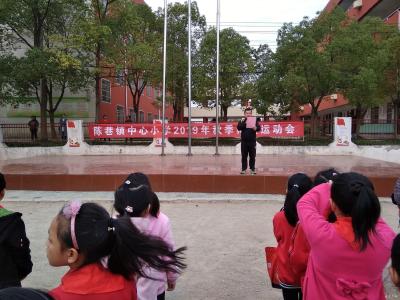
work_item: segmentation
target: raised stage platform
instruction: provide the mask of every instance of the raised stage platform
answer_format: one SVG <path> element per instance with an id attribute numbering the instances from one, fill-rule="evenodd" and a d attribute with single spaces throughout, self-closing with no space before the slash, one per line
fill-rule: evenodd
<path id="1" fill-rule="evenodd" d="M 234 193 L 269 194 L 284 194 L 288 176 L 297 172 L 304 172 L 313 176 L 319 171 L 333 166 L 341 172 L 352 171 L 359 172 L 369 177 L 373 181 L 379 196 L 390 196 L 396 179 L 400 176 L 400 164 L 352 156 L 268 155 L 258 155 L 256 161 L 257 175 L 240 175 L 241 165 L 241 158 L 237 155 L 228 155 L 212 156 L 208 155 L 184 156 L 171 155 L 167 156 L 121 156 L 45 156 L 22 159 L 8 160 L 0 160 L 0 171 L 6 175 L 8 189 L 23 190 L 74 191 L 108 191 L 113 190 L 122 183 L 127 174 L 134 172 L 143 172 L 150 176 L 154 190 L 160 192 Z"/>

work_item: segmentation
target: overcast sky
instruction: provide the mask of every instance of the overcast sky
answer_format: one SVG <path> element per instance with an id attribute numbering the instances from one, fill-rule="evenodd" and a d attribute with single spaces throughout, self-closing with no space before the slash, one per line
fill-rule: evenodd
<path id="1" fill-rule="evenodd" d="M 251 45 L 255 47 L 260 44 L 267 43 L 275 50 L 277 30 L 281 27 L 284 22 L 289 22 L 298 23 L 305 16 L 314 17 L 317 11 L 321 11 L 327 4 L 329 0 L 220 0 L 221 6 L 221 29 L 228 26 L 234 28 L 243 35 L 247 36 Z M 207 20 L 208 25 L 215 25 L 217 0 L 197 0 L 200 11 L 200 13 L 205 15 Z M 154 10 L 164 6 L 164 0 L 145 0 Z M 168 3 L 177 2 L 186 2 L 183 0 L 175 1 L 169 0 Z"/>

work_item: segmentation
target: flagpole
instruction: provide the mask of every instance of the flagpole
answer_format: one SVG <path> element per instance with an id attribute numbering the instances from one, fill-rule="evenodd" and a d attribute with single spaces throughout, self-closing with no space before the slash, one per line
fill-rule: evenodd
<path id="1" fill-rule="evenodd" d="M 192 38 L 191 25 L 192 16 L 191 11 L 191 0 L 188 0 L 188 156 L 192 156 L 191 148 L 192 144 L 192 139 L 191 118 L 191 113 L 192 91 L 192 72 L 191 68 L 192 64 L 191 59 L 192 52 L 191 45 Z"/>
<path id="2" fill-rule="evenodd" d="M 164 0 L 164 34 L 163 55 L 163 87 L 162 108 L 162 151 L 161 156 L 165 156 L 165 115 L 166 95 L 166 72 L 167 66 L 166 62 L 167 46 L 167 11 L 168 7 L 167 6 L 167 0 Z"/>
<path id="3" fill-rule="evenodd" d="M 217 46 L 216 71 L 216 150 L 215 155 L 219 155 L 219 75 L 220 45 L 220 0 L 217 0 Z"/>

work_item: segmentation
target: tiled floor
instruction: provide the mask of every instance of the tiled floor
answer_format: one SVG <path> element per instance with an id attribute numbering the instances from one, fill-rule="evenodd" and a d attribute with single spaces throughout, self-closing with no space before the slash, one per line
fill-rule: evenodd
<path id="1" fill-rule="evenodd" d="M 139 171 L 150 175 L 155 190 L 169 192 L 187 192 L 280 193 L 284 192 L 287 176 L 297 172 L 304 172 L 312 176 L 320 170 L 335 166 L 340 172 L 354 171 L 362 173 L 371 178 L 381 196 L 388 196 L 396 178 L 400 175 L 400 164 L 390 163 L 382 161 L 351 156 L 267 155 L 257 155 L 256 167 L 258 172 L 256 176 L 248 176 L 239 175 L 241 167 L 241 158 L 237 155 L 227 155 L 213 156 L 209 155 L 187 156 L 122 156 L 46 156 L 14 160 L 0 161 L 0 171 L 6 175 L 11 189 L 56 190 L 113 190 L 119 185 L 127 174 Z"/>

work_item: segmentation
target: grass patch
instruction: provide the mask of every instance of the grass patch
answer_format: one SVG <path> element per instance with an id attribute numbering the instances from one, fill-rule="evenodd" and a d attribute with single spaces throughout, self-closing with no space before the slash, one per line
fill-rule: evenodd
<path id="1" fill-rule="evenodd" d="M 400 139 L 384 139 L 386 140 L 379 139 L 381 140 L 375 139 L 354 139 L 353 142 L 354 143 L 357 145 L 363 146 L 364 145 L 368 145 L 372 146 L 375 145 L 400 145 Z"/>

